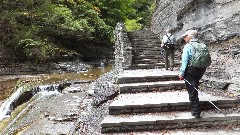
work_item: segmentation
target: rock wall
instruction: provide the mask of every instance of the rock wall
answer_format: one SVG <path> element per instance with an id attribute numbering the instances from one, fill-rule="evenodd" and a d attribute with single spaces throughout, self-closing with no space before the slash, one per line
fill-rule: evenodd
<path id="1" fill-rule="evenodd" d="M 115 67 L 120 70 L 126 69 L 130 69 L 132 65 L 132 49 L 131 44 L 129 40 L 125 26 L 123 23 L 119 23 L 116 25 L 115 32 L 115 38 L 116 36 L 115 45 L 115 53 L 114 51 L 115 57 Z"/>
<path id="2" fill-rule="evenodd" d="M 207 41 L 205 42 L 210 43 L 218 41 L 225 40 L 234 36 L 239 36 L 240 34 L 239 28 L 240 28 L 240 0 L 180 0 L 156 0 L 156 10 L 153 16 L 151 23 L 151 29 L 154 33 L 158 33 L 161 35 L 166 28 L 169 28 L 173 30 L 176 37 L 180 37 L 187 29 L 197 29 L 201 35 L 202 40 Z"/>

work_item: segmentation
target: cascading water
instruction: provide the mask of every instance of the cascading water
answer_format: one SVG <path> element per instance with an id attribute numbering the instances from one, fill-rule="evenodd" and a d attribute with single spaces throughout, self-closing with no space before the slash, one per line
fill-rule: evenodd
<path id="1" fill-rule="evenodd" d="M 23 88 L 24 87 L 21 87 L 17 89 L 16 92 L 15 92 L 4 102 L 0 108 L 0 120 L 1 122 L 4 118 L 9 116 L 10 111 L 10 107 L 14 100 L 15 100 L 19 97 L 21 92 Z"/>
<path id="2" fill-rule="evenodd" d="M 65 89 L 72 85 L 75 86 L 86 82 L 89 83 L 98 78 L 105 73 L 112 70 L 112 66 L 101 63 L 101 67 L 93 67 L 87 71 L 76 72 L 72 73 L 66 73 L 64 72 L 57 74 L 42 75 L 38 78 L 41 78 L 39 82 L 43 84 L 51 84 L 49 85 L 43 85 L 35 87 L 31 89 L 27 89 L 24 87 L 18 89 L 7 99 L 3 102 L 0 110 L 0 122 L 6 119 L 6 122 L 0 130 L 0 134 L 13 134 L 18 132 L 19 128 L 25 127 L 27 125 L 39 120 L 42 115 L 48 115 L 48 111 L 43 111 L 45 101 L 51 100 L 56 98 L 57 99 L 62 98 L 59 96 L 63 95 L 65 97 L 64 95 L 73 94 L 71 93 L 76 91 L 69 91 L 69 94 L 67 88 L 65 92 Z M 81 93 L 80 96 L 84 96 L 86 91 L 82 91 L 82 90 L 87 90 L 87 84 L 85 89 L 85 84 L 83 88 L 76 86 L 79 91 L 78 94 Z M 56 106 L 56 110 L 53 109 L 53 111 L 58 111 L 57 109 L 61 108 L 61 106 Z M 40 103 L 41 105 L 35 108 L 36 104 Z M 66 114 L 65 118 L 69 114 L 66 109 Z M 68 107 L 72 106 L 72 104 L 68 104 L 70 105 L 65 105 Z M 10 116 L 12 118 L 5 118 Z M 71 99 L 71 97 L 65 96 L 67 97 Z M 46 105 L 52 105 L 50 103 Z M 35 115 L 40 113 L 41 115 Z M 56 113 L 59 114 L 63 112 Z M 75 102 L 75 99 L 72 101 Z M 55 108 L 54 102 L 53 105 Z M 64 103 L 64 105 L 68 103 Z M 34 110 L 41 110 L 37 111 Z M 44 81 L 44 83 L 41 82 Z"/>
<path id="3" fill-rule="evenodd" d="M 12 109 L 15 109 L 11 106 L 15 106 L 12 104 L 17 104 L 18 101 L 21 101 L 20 97 L 21 98 L 26 98 L 24 95 L 22 97 L 21 95 L 24 94 L 23 90 L 24 86 L 20 87 L 1 105 L 0 110 L 0 121 L 1 121 L 5 118 L 10 116 Z M 33 98 L 31 97 L 35 96 L 39 96 L 40 98 L 51 95 L 58 95 L 61 93 L 57 91 L 59 90 L 58 89 L 59 85 L 41 85 L 43 86 L 38 86 L 33 89 L 30 91 L 32 96 L 27 98 Z"/>

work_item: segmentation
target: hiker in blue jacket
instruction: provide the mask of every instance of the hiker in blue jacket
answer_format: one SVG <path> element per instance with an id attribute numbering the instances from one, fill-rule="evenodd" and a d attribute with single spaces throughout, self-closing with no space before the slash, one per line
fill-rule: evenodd
<path id="1" fill-rule="evenodd" d="M 161 47 L 164 49 L 165 53 L 165 69 L 168 70 L 169 66 L 169 60 L 170 62 L 170 70 L 173 71 L 174 65 L 174 56 L 175 44 L 176 40 L 173 34 L 172 34 L 170 29 L 168 29 L 165 31 L 166 33 L 163 37 Z"/>
<path id="2" fill-rule="evenodd" d="M 206 67 L 201 68 L 193 67 L 190 63 L 190 62 L 192 58 L 192 47 L 194 44 L 198 44 L 200 43 L 196 37 L 197 35 L 197 31 L 195 30 L 189 30 L 184 34 L 182 36 L 183 40 L 187 43 L 186 44 L 183 49 L 182 58 L 182 64 L 180 68 L 180 72 L 179 76 L 180 80 L 186 79 L 190 84 L 185 81 L 186 86 L 188 91 L 190 103 L 191 113 L 195 118 L 200 118 L 201 110 L 199 104 L 198 91 L 195 90 L 194 87 L 198 89 L 199 83 L 199 81 L 202 77 L 206 70 Z"/>

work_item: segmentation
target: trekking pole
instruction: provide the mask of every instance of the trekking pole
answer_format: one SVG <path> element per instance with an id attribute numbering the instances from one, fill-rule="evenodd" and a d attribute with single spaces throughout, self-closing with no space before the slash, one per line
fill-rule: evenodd
<path id="1" fill-rule="evenodd" d="M 207 102 L 209 102 L 219 111 L 226 116 L 226 114 L 221 110 L 211 101 L 205 96 L 204 97 L 203 93 L 193 86 L 188 80 L 184 79 L 184 81 L 185 81 L 190 85 L 197 91 L 206 99 L 209 101 Z"/>

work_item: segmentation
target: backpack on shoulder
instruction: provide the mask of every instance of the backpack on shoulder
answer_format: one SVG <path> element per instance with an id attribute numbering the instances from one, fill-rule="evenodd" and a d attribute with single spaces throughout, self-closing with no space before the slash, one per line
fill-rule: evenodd
<path id="1" fill-rule="evenodd" d="M 196 67 L 199 68 L 205 68 L 211 65 L 211 57 L 209 53 L 209 51 L 207 45 L 206 45 L 202 43 L 194 42 L 196 43 L 192 43 L 191 45 L 192 53 L 192 59 L 190 61 L 190 66 Z"/>
<path id="2" fill-rule="evenodd" d="M 165 47 L 164 49 L 168 49 L 173 50 L 175 49 L 175 44 L 172 42 L 170 38 L 172 35 L 168 36 L 169 35 L 166 35 L 168 39 L 166 43 L 164 43 Z"/>

